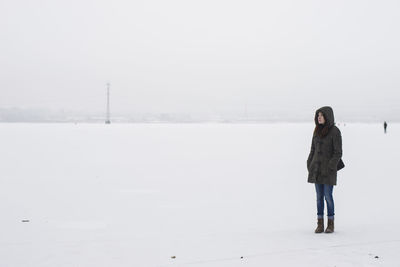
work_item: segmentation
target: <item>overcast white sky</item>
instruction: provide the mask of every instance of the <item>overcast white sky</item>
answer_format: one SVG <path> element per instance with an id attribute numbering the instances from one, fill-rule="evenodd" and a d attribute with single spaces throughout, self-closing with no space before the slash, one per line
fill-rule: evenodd
<path id="1" fill-rule="evenodd" d="M 104 110 L 106 82 L 111 82 L 112 111 L 172 112 L 190 112 L 242 109 L 247 104 L 249 111 L 267 108 L 282 108 L 290 110 L 308 110 L 324 105 L 332 105 L 335 109 L 377 111 L 386 104 L 389 109 L 400 105 L 400 34 L 400 1 L 352 1 L 319 1 L 297 0 L 289 1 L 179 0 L 113 1 L 97 0 L 35 0 L 0 0 L 0 93 L 0 107 L 8 107 L 95 110 Z"/>

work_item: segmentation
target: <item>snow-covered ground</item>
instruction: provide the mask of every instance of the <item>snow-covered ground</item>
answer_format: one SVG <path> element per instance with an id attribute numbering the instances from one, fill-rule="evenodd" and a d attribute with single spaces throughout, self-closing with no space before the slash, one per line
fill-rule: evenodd
<path id="1" fill-rule="evenodd" d="M 306 159 L 310 148 L 313 124 L 280 124 L 0 124 L 0 266 L 11 267 L 30 266 L 56 267 L 183 266 L 225 267 L 231 266 L 400 266 L 400 218 L 399 211 L 400 163 L 400 125 L 390 124 L 386 136 L 380 124 L 355 124 L 339 125 L 343 138 L 343 159 L 347 167 L 339 172 L 338 185 L 334 190 L 336 210 L 336 232 L 332 234 L 313 234 L 316 224 L 316 207 L 314 186 L 307 183 Z"/>

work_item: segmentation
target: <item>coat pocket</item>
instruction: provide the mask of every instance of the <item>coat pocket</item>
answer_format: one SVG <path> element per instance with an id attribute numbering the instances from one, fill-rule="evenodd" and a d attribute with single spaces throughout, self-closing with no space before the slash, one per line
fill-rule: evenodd
<path id="1" fill-rule="evenodd" d="M 319 166 L 317 162 L 313 161 L 310 164 L 309 168 L 308 170 L 310 174 L 318 174 L 319 168 Z"/>

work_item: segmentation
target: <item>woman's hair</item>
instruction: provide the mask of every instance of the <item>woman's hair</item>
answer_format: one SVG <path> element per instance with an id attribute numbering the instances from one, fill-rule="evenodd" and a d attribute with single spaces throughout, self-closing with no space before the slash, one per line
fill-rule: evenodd
<path id="1" fill-rule="evenodd" d="M 315 129 L 314 130 L 314 136 L 316 135 L 322 138 L 326 136 L 329 132 L 330 128 L 326 123 L 322 125 L 320 124 L 316 125 Z"/>

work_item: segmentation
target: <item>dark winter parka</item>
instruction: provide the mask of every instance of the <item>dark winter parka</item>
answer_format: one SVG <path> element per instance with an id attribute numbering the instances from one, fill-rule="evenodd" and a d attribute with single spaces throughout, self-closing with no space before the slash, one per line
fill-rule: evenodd
<path id="1" fill-rule="evenodd" d="M 341 132 L 335 125 L 333 111 L 331 107 L 326 106 L 317 110 L 315 114 L 315 123 L 318 127 L 318 113 L 321 112 L 325 119 L 325 124 L 329 129 L 328 133 L 323 137 L 315 133 L 314 134 L 312 139 L 311 150 L 307 160 L 307 166 L 309 174 L 308 177 L 308 182 L 312 183 L 334 185 L 337 183 L 337 166 L 342 156 L 342 143 Z"/>

